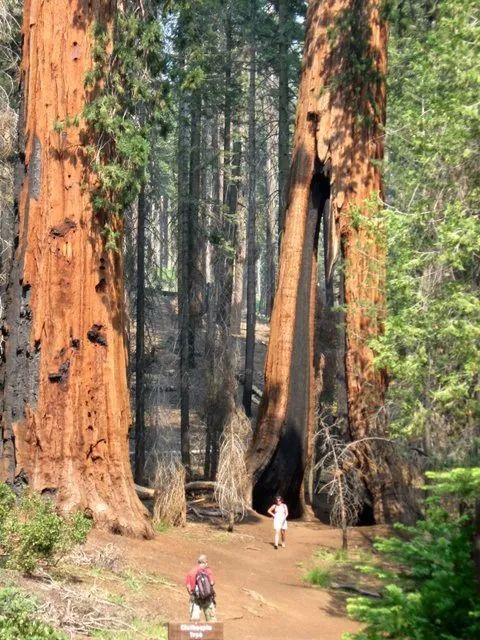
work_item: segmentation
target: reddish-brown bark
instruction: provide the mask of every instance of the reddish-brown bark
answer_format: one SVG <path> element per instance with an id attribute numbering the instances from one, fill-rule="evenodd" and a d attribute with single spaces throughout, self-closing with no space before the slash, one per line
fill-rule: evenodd
<path id="1" fill-rule="evenodd" d="M 382 226 L 377 217 L 382 190 L 379 162 L 383 157 L 383 129 L 385 117 L 386 27 L 380 16 L 380 0 L 309 0 L 307 31 L 297 113 L 293 157 L 280 260 L 279 277 L 271 324 L 271 334 L 265 369 L 265 389 L 249 460 L 249 467 L 255 483 L 254 502 L 259 509 L 264 507 L 262 493 L 270 500 L 272 492 L 280 491 L 295 504 L 301 502 L 299 494 L 314 412 L 312 404 L 316 392 L 314 368 L 313 321 L 316 303 L 311 285 L 312 258 L 316 253 L 319 216 L 323 213 L 325 201 L 330 200 L 330 215 L 325 229 L 328 280 L 340 250 L 343 254 L 346 339 L 346 381 L 348 397 L 348 421 L 352 439 L 383 435 L 381 416 L 386 385 L 385 374 L 374 367 L 374 355 L 369 342 L 382 332 L 384 311 L 384 276 L 385 254 Z M 375 519 L 380 522 L 402 517 L 402 506 L 395 483 L 402 480 L 388 446 L 381 449 L 369 442 L 357 447 L 358 459 L 372 500 Z"/>
<path id="2" fill-rule="evenodd" d="M 125 315 L 123 305 L 123 265 L 120 253 L 107 251 L 102 233 L 105 221 L 93 213 L 89 193 L 95 176 L 90 175 L 83 145 L 89 136 L 84 124 L 56 132 L 55 123 L 80 115 L 88 97 L 84 84 L 85 74 L 92 66 L 91 53 L 94 21 L 100 21 L 110 29 L 115 9 L 114 0 L 100 0 L 94 4 L 85 0 L 27 0 L 24 11 L 22 77 L 24 97 L 21 131 L 21 182 L 18 203 L 18 236 L 8 294 L 6 331 L 5 376 L 0 454 L 0 477 L 8 481 L 26 481 L 34 490 L 54 496 L 62 510 L 82 509 L 91 514 L 97 523 L 118 532 L 147 536 L 153 534 L 146 513 L 135 493 L 129 459 L 130 410 L 126 376 Z M 110 221 L 120 231 L 121 221 Z"/>

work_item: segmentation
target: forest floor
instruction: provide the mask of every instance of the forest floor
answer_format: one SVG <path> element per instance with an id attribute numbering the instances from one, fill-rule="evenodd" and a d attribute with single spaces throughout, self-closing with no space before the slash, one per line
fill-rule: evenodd
<path id="1" fill-rule="evenodd" d="M 346 617 L 345 605 L 348 594 L 331 586 L 336 582 L 355 584 L 361 579 L 354 566 L 369 556 L 372 538 L 380 532 L 378 528 L 355 528 L 350 531 L 350 551 L 347 559 L 340 551 L 341 542 L 338 530 L 316 522 L 290 522 L 286 549 L 275 550 L 271 544 L 272 522 L 267 517 L 252 515 L 230 535 L 221 525 L 189 522 L 185 528 L 164 530 L 151 541 L 138 541 L 97 531 L 91 532 L 86 546 L 49 571 L 34 578 L 25 578 L 11 572 L 3 572 L 0 583 L 16 586 L 37 596 L 44 619 L 70 632 L 72 638 L 102 638 L 106 640 L 157 640 L 166 638 L 165 622 L 184 621 L 188 618 L 188 599 L 184 585 L 185 573 L 194 566 L 199 553 L 206 553 L 216 578 L 218 617 L 225 624 L 225 640 L 340 640 L 344 632 L 358 630 L 358 625 Z M 305 572 L 316 566 L 322 577 L 322 587 L 313 587 L 304 580 Z"/>

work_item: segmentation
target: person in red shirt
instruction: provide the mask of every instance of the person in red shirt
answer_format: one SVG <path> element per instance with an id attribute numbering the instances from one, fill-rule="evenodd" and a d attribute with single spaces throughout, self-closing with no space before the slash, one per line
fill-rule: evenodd
<path id="1" fill-rule="evenodd" d="M 202 610 L 207 622 L 216 622 L 216 609 L 214 585 L 214 577 L 212 572 L 208 565 L 207 555 L 201 554 L 198 559 L 197 566 L 187 573 L 186 580 L 186 587 L 190 597 L 190 620 L 195 621 L 200 620 Z"/>

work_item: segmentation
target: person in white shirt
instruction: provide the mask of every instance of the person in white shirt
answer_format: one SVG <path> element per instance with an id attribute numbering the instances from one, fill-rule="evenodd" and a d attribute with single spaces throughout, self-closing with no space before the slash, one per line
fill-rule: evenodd
<path id="1" fill-rule="evenodd" d="M 281 535 L 281 546 L 285 548 L 286 542 L 286 534 L 287 526 L 288 508 L 281 496 L 276 496 L 275 502 L 268 510 L 268 514 L 273 517 L 274 535 L 274 548 L 278 549 L 280 537 Z"/>

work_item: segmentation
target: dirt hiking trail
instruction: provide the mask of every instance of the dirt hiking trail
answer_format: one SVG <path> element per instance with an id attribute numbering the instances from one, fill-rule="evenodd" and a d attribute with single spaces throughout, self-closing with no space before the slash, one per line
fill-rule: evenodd
<path id="1" fill-rule="evenodd" d="M 142 588 L 142 614 L 161 616 L 167 621 L 186 621 L 188 600 L 184 584 L 185 573 L 194 566 L 199 553 L 206 553 L 216 579 L 218 618 L 225 623 L 225 640 L 340 640 L 344 632 L 357 630 L 359 626 L 345 616 L 345 594 L 307 586 L 302 580 L 302 574 L 312 561 L 312 556 L 319 547 L 340 549 L 340 532 L 317 522 L 290 522 L 286 549 L 275 550 L 272 544 L 272 520 L 262 516 L 250 516 L 249 521 L 237 526 L 233 535 L 217 525 L 190 523 L 183 529 L 170 529 L 150 541 L 134 541 L 130 539 L 97 532 L 87 542 L 90 550 L 112 543 L 119 548 L 124 562 L 134 571 L 153 573 L 160 579 L 155 584 Z M 351 531 L 352 546 L 369 546 L 370 530 L 364 528 Z"/>

